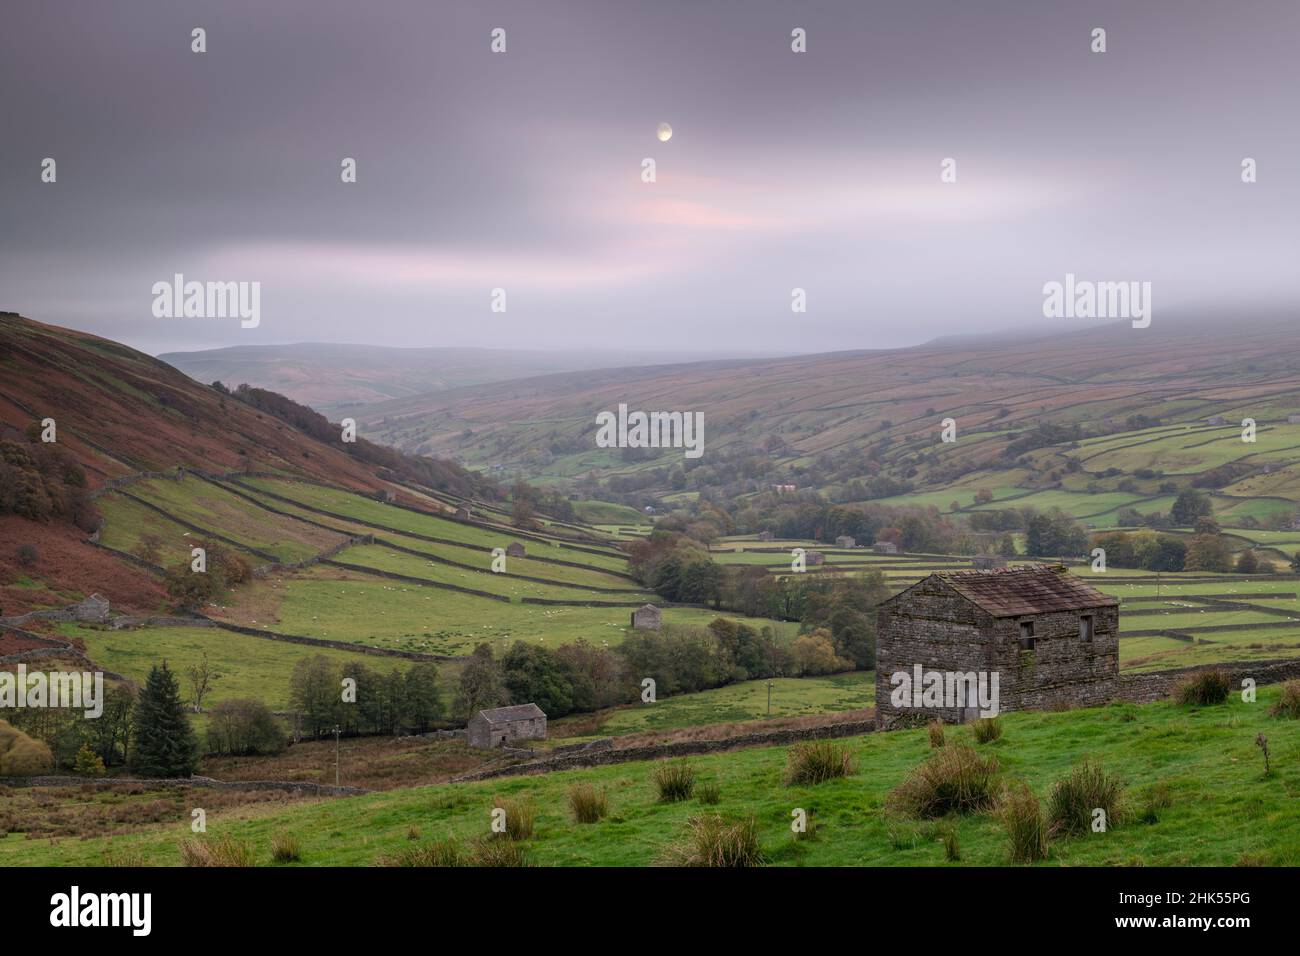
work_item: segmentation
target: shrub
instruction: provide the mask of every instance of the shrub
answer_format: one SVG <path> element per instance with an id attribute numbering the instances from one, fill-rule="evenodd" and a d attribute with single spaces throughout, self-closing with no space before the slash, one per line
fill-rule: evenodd
<path id="1" fill-rule="evenodd" d="M 936 719 L 927 724 L 929 743 L 931 748 L 936 749 L 942 748 L 945 744 L 945 736 L 944 725 L 942 721 Z"/>
<path id="2" fill-rule="evenodd" d="M 756 822 L 753 816 L 737 820 L 728 820 L 717 814 L 705 814 L 691 818 L 686 825 L 686 835 L 679 843 L 669 846 L 665 851 L 663 862 L 671 865 L 697 867 L 753 867 L 762 865 L 764 858 L 757 834 Z"/>
<path id="3" fill-rule="evenodd" d="M 660 802 L 675 802 L 689 799 L 693 793 L 695 781 L 694 769 L 687 761 L 665 762 L 658 765 L 654 771 L 653 777 Z"/>
<path id="4" fill-rule="evenodd" d="M 101 777 L 106 774 L 106 768 L 102 757 L 93 751 L 88 744 L 82 744 L 76 755 L 72 772 L 82 776 Z"/>
<path id="5" fill-rule="evenodd" d="M 788 750 L 785 777 L 786 785 L 818 784 L 827 780 L 849 776 L 856 771 L 856 761 L 848 748 L 828 740 L 817 740 L 795 745 Z"/>
<path id="6" fill-rule="evenodd" d="M 1012 863 L 1031 863 L 1047 857 L 1047 829 L 1039 800 L 1025 782 L 1021 781 L 1007 789 L 1002 801 L 999 816 L 1008 838 Z"/>
<path id="7" fill-rule="evenodd" d="M 0 721 L 0 776 L 38 775 L 49 772 L 53 766 L 53 757 L 48 745 L 11 726 L 6 721 Z"/>
<path id="8" fill-rule="evenodd" d="M 1284 717 L 1292 719 L 1300 719 L 1300 680 L 1290 680 L 1285 683 L 1279 698 L 1270 709 L 1270 715 L 1276 717 Z"/>
<path id="9" fill-rule="evenodd" d="M 569 801 L 572 812 L 576 821 L 580 823 L 596 823 L 606 815 L 608 809 L 606 792 L 603 788 L 598 790 L 592 783 L 578 783 L 571 787 L 569 793 Z"/>
<path id="10" fill-rule="evenodd" d="M 227 834 L 217 839 L 203 838 L 181 841 L 180 848 L 183 864 L 192 867 L 250 867 L 255 865 L 255 854 L 251 846 Z"/>
<path id="11" fill-rule="evenodd" d="M 506 829 L 502 835 L 511 840 L 524 840 L 532 836 L 536 813 L 535 805 L 527 799 L 512 800 L 494 796 L 494 807 L 505 811 L 505 823 Z"/>
<path id="12" fill-rule="evenodd" d="M 697 789 L 697 796 L 700 803 L 707 805 L 717 805 L 720 801 L 720 786 L 715 782 L 708 782 L 700 785 Z"/>
<path id="13" fill-rule="evenodd" d="M 1052 786 L 1048 800 L 1049 832 L 1053 835 L 1076 835 L 1090 830 L 1094 810 L 1103 809 L 1108 828 L 1119 821 L 1119 799 L 1124 786 L 1117 777 L 1107 774 L 1098 763 L 1086 758 Z"/>
<path id="14" fill-rule="evenodd" d="M 959 744 L 940 750 L 915 768 L 902 783 L 890 791 L 886 799 L 886 807 L 903 815 L 928 819 L 940 817 L 950 812 L 966 813 L 982 811 L 995 803 L 995 783 L 999 763 L 995 757 L 981 758 L 969 745 Z"/>
<path id="15" fill-rule="evenodd" d="M 1226 701 L 1231 685 L 1225 672 L 1217 668 L 1211 668 L 1190 675 L 1178 684 L 1173 695 L 1178 704 L 1202 706 L 1220 704 Z"/>
<path id="16" fill-rule="evenodd" d="M 17 548 L 17 558 L 20 565 L 25 568 L 34 566 L 39 559 L 39 553 L 37 548 L 33 545 L 29 543 L 24 543 Z"/>
<path id="17" fill-rule="evenodd" d="M 291 862 L 297 862 L 301 860 L 301 848 L 298 839 L 290 834 L 278 833 L 273 836 L 271 847 L 272 859 L 276 862 L 284 863 Z"/>
<path id="18" fill-rule="evenodd" d="M 981 744 L 988 743 L 1001 737 L 1002 733 L 1002 726 L 998 717 L 979 718 L 971 724 L 971 731 L 976 741 Z"/>

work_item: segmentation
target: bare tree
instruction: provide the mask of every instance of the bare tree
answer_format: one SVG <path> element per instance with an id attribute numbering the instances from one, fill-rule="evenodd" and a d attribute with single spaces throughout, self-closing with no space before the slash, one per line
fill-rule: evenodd
<path id="1" fill-rule="evenodd" d="M 188 674 L 191 687 L 192 708 L 195 713 L 201 712 L 203 698 L 211 688 L 211 684 L 221 676 L 211 668 L 206 652 L 204 652 L 201 663 L 190 666 Z"/>

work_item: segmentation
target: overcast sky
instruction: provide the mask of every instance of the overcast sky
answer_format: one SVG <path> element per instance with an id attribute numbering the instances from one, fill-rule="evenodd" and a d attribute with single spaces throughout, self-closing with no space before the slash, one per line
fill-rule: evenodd
<path id="1" fill-rule="evenodd" d="M 1296 302 L 1300 255 L 1299 5 L 1294 0 L 1094 2 L 656 0 L 652 1 L 226 0 L 47 1 L 7 5 L 0 34 L 0 308 L 109 336 L 150 351 L 312 340 L 393 345 L 809 351 L 906 345 L 942 334 L 1072 323 L 1042 317 L 1043 284 L 1072 272 L 1085 279 L 1152 281 L 1155 323 L 1191 308 L 1231 311 Z M 261 325 L 248 330 L 232 319 L 154 318 L 151 285 L 179 271 L 188 279 L 261 282 Z M 791 288 L 807 289 L 807 314 L 790 312 Z M 1092 28 L 1107 29 L 1107 53 L 1089 52 Z M 340 182 L 342 158 L 357 159 L 358 183 Z M 1258 160 L 1258 183 L 1241 183 L 1242 158 Z M 939 182 L 944 157 L 957 159 L 957 183 Z M 207 53 L 190 52 L 193 27 L 207 29 Z M 507 290 L 507 313 L 489 311 L 494 287 Z M 807 30 L 807 53 L 790 52 L 793 28 Z M 57 183 L 40 182 L 43 158 L 57 160 Z M 640 182 L 644 157 L 657 160 L 657 183 Z M 507 53 L 489 50 L 492 28 L 506 30 Z M 675 130 L 667 144 L 654 136 L 661 121 Z"/>

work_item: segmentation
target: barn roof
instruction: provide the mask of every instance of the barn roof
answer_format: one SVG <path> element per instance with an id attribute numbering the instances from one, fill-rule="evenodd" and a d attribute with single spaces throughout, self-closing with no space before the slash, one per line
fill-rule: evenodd
<path id="1" fill-rule="evenodd" d="M 521 720 L 528 720 L 546 716 L 544 712 L 534 703 L 523 704 L 479 711 L 477 715 L 484 718 L 490 724 L 508 723 Z"/>
<path id="2" fill-rule="evenodd" d="M 1103 593 L 1085 583 L 1061 565 L 1030 565 L 996 569 L 941 572 L 931 575 L 994 617 L 1011 617 L 1050 612 L 1077 610 L 1118 605 L 1118 598 Z M 905 591 L 890 600 L 902 598 Z"/>

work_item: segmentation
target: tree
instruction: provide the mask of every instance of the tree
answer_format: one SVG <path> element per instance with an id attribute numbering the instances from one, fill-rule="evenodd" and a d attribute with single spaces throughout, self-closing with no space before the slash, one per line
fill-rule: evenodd
<path id="1" fill-rule="evenodd" d="M 534 702 L 550 717 L 564 716 L 573 710 L 572 684 L 561 659 L 553 652 L 543 647 L 516 640 L 501 660 L 502 678 L 511 700 L 519 703 Z"/>
<path id="2" fill-rule="evenodd" d="M 1242 552 L 1237 559 L 1235 569 L 1237 573 L 1248 574 L 1256 573 L 1259 569 L 1259 560 L 1252 549 L 1247 549 Z"/>
<path id="3" fill-rule="evenodd" d="M 416 733 L 426 733 L 432 724 L 443 716 L 444 706 L 437 682 L 438 676 L 437 667 L 431 663 L 417 663 L 406 672 L 403 688 L 403 714 L 407 727 Z"/>
<path id="4" fill-rule="evenodd" d="M 134 747 L 132 762 L 133 770 L 144 777 L 189 777 L 197 767 L 197 743 L 182 702 L 176 677 L 164 661 L 161 666 L 153 665 L 135 708 Z"/>
<path id="5" fill-rule="evenodd" d="M 312 735 L 318 737 L 333 728 L 338 718 L 338 711 L 341 704 L 341 691 L 339 675 L 334 665 L 323 655 L 318 654 L 298 660 L 290 677 L 290 698 L 293 709 L 303 720 L 306 727 Z"/>
<path id="6" fill-rule="evenodd" d="M 1300 551 L 1297 551 L 1291 560 L 1290 566 L 1294 572 L 1300 573 Z"/>
<path id="7" fill-rule="evenodd" d="M 209 750 L 221 754 L 244 755 L 280 753 L 286 745 L 285 735 L 270 709 L 264 702 L 254 699 L 231 699 L 221 701 L 213 706 L 209 715 L 208 726 Z"/>
<path id="8" fill-rule="evenodd" d="M 458 716 L 469 717 L 482 709 L 489 709 L 505 705 L 510 698 L 503 681 L 500 665 L 495 661 L 490 644 L 482 643 L 476 647 L 461 674 L 453 704 L 453 710 Z"/>
<path id="9" fill-rule="evenodd" d="M 1180 493 L 1171 508 L 1170 515 L 1175 525 L 1180 526 L 1192 526 L 1198 517 L 1211 515 L 1212 511 L 1210 499 L 1205 493 L 1190 489 Z"/>
<path id="10" fill-rule="evenodd" d="M 76 755 L 73 770 L 77 775 L 95 777 L 100 777 L 106 775 L 106 769 L 104 761 L 98 754 L 94 752 L 88 744 L 83 744 Z"/>
<path id="11" fill-rule="evenodd" d="M 1184 569 L 1191 571 L 1209 571 L 1226 572 L 1232 569 L 1232 557 L 1226 541 L 1220 534 L 1199 534 L 1193 537 L 1188 547 Z"/>
<path id="12" fill-rule="evenodd" d="M 194 713 L 201 713 L 203 697 L 207 694 L 212 682 L 221 676 L 211 669 L 206 652 L 203 652 L 201 663 L 193 665 L 189 668 L 189 679 L 191 687 L 191 696 Z"/>

